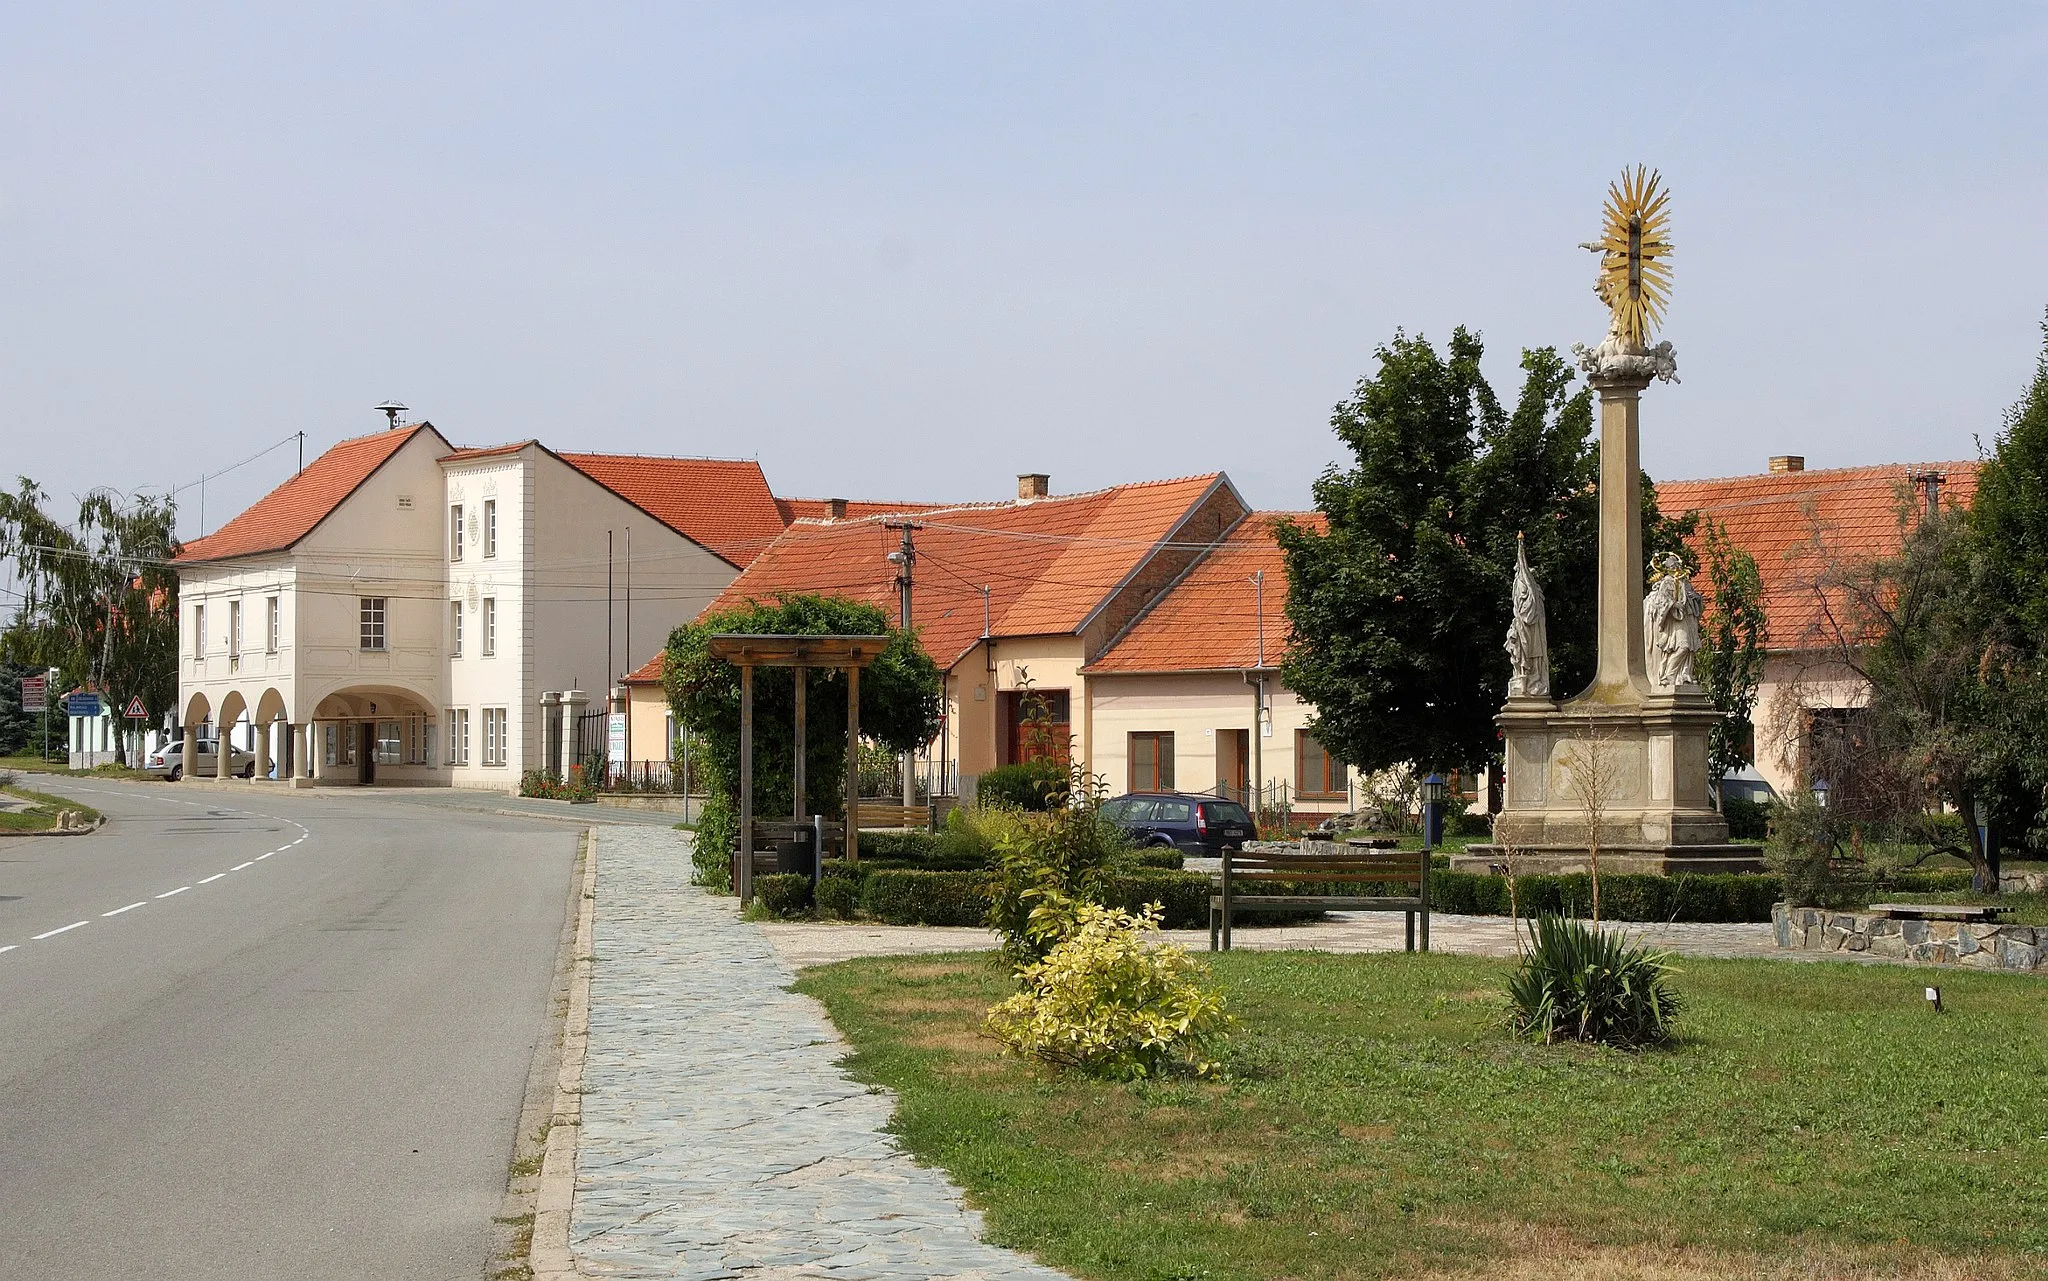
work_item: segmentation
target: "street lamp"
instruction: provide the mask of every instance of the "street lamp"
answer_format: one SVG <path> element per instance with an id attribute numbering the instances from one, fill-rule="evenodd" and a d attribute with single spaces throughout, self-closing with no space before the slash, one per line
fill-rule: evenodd
<path id="1" fill-rule="evenodd" d="M 1442 841 L 1442 808 L 1448 793 L 1447 783 L 1441 774 L 1433 771 L 1421 781 L 1421 796 L 1423 808 L 1423 846 L 1425 850 L 1434 849 Z"/>
<path id="2" fill-rule="evenodd" d="M 1824 810 L 1828 805 L 1830 785 L 1826 779 L 1822 778 L 1814 781 L 1811 789 L 1817 806 Z"/>

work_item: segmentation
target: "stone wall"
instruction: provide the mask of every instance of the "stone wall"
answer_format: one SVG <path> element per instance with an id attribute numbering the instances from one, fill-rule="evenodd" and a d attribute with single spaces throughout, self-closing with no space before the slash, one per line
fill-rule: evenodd
<path id="1" fill-rule="evenodd" d="M 1990 969 L 2034 971 L 2044 969 L 2044 952 L 2048 952 L 2048 927 L 1891 919 L 1885 916 L 1810 908 L 1789 908 L 1781 902 L 1772 908 L 1776 942 L 1779 948 L 1845 952 Z"/>

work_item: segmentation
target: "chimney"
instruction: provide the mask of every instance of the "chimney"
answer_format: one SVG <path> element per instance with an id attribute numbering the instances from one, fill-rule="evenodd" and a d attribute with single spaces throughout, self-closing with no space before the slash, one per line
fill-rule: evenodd
<path id="1" fill-rule="evenodd" d="M 831 498 L 826 500 L 828 519 L 835 521 L 843 520 L 847 517 L 848 500 L 844 498 Z"/>
<path id="2" fill-rule="evenodd" d="M 1049 497 L 1049 475 L 1040 473 L 1024 473 L 1017 476 L 1017 496 L 1020 501 L 1028 501 Z"/>
<path id="3" fill-rule="evenodd" d="M 1800 472 L 1805 469 L 1805 458 L 1799 455 L 1781 455 L 1769 457 L 1768 468 L 1770 473 L 1783 473 Z"/>

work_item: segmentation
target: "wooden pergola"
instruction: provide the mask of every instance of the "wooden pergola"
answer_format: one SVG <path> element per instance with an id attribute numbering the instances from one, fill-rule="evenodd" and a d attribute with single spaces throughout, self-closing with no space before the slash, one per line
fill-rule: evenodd
<path id="1" fill-rule="evenodd" d="M 794 722 L 793 801 L 792 824 L 802 824 L 806 795 L 806 723 L 807 671 L 813 668 L 844 670 L 848 677 L 847 765 L 845 783 L 845 851 L 848 862 L 858 861 L 858 752 L 860 732 L 859 691 L 861 670 L 876 661 L 889 641 L 886 635 L 783 635 L 715 634 L 708 639 L 709 654 L 739 667 L 741 682 L 740 773 L 740 849 L 734 885 L 743 905 L 751 901 L 756 831 L 753 808 L 754 671 L 757 667 L 794 668 Z"/>

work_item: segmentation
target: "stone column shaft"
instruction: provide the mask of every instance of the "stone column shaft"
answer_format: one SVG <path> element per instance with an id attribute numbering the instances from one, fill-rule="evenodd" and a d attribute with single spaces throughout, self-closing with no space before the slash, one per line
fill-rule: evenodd
<path id="1" fill-rule="evenodd" d="M 1586 696 L 1605 701 L 1637 701 L 1650 692 L 1643 651 L 1642 608 L 1646 577 L 1642 537 L 1638 415 L 1640 394 L 1649 378 L 1596 377 L 1592 380 L 1600 399 L 1599 550 L 1597 665 L 1593 688 Z"/>

